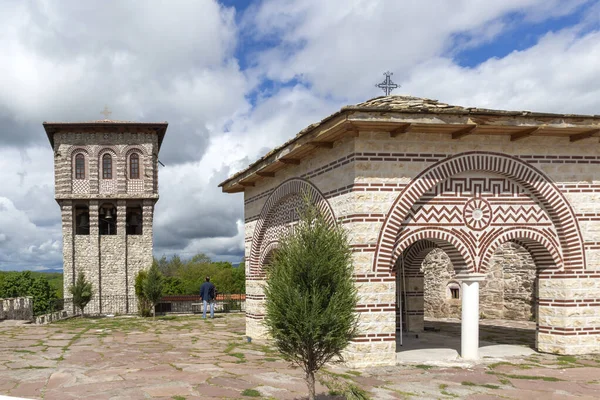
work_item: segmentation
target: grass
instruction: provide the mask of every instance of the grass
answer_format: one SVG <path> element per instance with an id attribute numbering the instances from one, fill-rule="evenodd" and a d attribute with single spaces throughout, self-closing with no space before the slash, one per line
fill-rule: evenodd
<path id="1" fill-rule="evenodd" d="M 433 368 L 433 366 L 422 364 L 417 364 L 419 365 L 415 365 L 415 369 L 416 368 L 424 370 L 429 370 Z"/>
<path id="2" fill-rule="evenodd" d="M 320 383 L 327 387 L 330 395 L 340 395 L 347 399 L 356 400 L 369 400 L 370 398 L 367 392 L 360 388 L 351 380 L 353 376 L 346 374 L 341 374 L 330 372 L 325 369 L 321 369 L 318 379 Z"/>
<path id="3" fill-rule="evenodd" d="M 574 364 L 579 364 L 579 363 L 576 357 L 572 356 L 564 355 L 562 356 L 558 356 L 557 359 L 559 363 L 559 364 L 563 365 Z"/>
<path id="4" fill-rule="evenodd" d="M 440 393 L 443 395 L 451 397 L 458 398 L 459 396 L 453 393 L 447 391 L 448 385 L 446 384 L 441 384 L 439 385 Z"/>
<path id="5" fill-rule="evenodd" d="M 260 392 L 254 389 L 245 389 L 241 394 L 243 395 L 241 396 L 255 397 L 259 397 L 261 396 Z"/>
<path id="6" fill-rule="evenodd" d="M 337 373 L 324 369 L 322 369 L 323 372 L 333 377 L 346 379 L 348 380 L 352 380 L 353 376 L 352 375 L 351 376 L 349 371 L 346 373 Z"/>
<path id="7" fill-rule="evenodd" d="M 350 370 L 346 372 L 348 373 L 346 374 L 350 374 L 356 376 L 360 376 L 362 375 L 361 372 L 352 370 Z"/>
<path id="8" fill-rule="evenodd" d="M 26 350 L 16 349 L 18 350 L 12 350 L 17 353 L 31 354 L 35 354 L 35 352 L 34 351 Z"/>
<path id="9" fill-rule="evenodd" d="M 238 347 L 238 343 L 230 342 L 224 350 L 225 353 L 229 353 L 234 349 L 237 347 Z"/>
<path id="10" fill-rule="evenodd" d="M 491 389 L 499 389 L 500 387 L 501 386 L 490 384 L 479 384 L 472 382 L 468 381 L 465 381 L 461 382 L 461 385 L 466 386 L 472 386 L 483 387 Z"/>
<path id="11" fill-rule="evenodd" d="M 184 370 L 180 367 L 179 367 L 172 363 L 169 363 L 169 365 L 178 371 L 182 371 Z"/>
<path id="12" fill-rule="evenodd" d="M 459 396 L 453 393 L 449 392 L 445 390 L 442 390 L 440 393 L 443 395 L 451 397 L 458 398 Z"/>
<path id="13" fill-rule="evenodd" d="M 240 360 L 236 362 L 238 363 L 241 363 L 246 362 L 245 355 L 242 353 L 229 353 L 229 355 L 235 357 L 239 359 Z"/>
<path id="14" fill-rule="evenodd" d="M 489 369 L 496 369 L 496 368 L 504 365 L 511 366 L 516 366 L 515 364 L 508 362 L 504 362 L 504 361 L 502 362 L 498 362 L 490 364 L 488 366 Z"/>
<path id="15" fill-rule="evenodd" d="M 172 397 L 172 400 L 186 400 L 186 398 L 184 396 L 176 395 Z"/>
<path id="16" fill-rule="evenodd" d="M 514 379 L 533 380 L 540 380 L 549 382 L 553 382 L 564 381 L 561 379 L 553 377 L 539 376 L 522 375 L 512 374 L 506 374 L 490 371 L 485 372 L 489 374 L 501 376 L 508 378 Z"/>

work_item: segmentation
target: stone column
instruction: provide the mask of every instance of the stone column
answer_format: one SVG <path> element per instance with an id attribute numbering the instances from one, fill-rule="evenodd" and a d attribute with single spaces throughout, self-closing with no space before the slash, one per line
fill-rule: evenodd
<path id="1" fill-rule="evenodd" d="M 89 245 L 87 252 L 87 265 L 83 266 L 86 272 L 86 276 L 93 286 L 94 292 L 94 297 L 86 307 L 86 312 L 95 314 L 101 312 L 102 281 L 101 270 L 100 266 L 101 264 L 100 238 L 99 233 L 99 210 L 100 204 L 98 200 L 90 200 L 89 205 Z"/>
<path id="2" fill-rule="evenodd" d="M 75 271 L 74 248 L 74 229 L 73 231 L 74 221 L 73 205 L 71 200 L 61 200 L 60 202 L 62 223 L 63 245 L 63 286 L 64 293 L 63 297 L 70 297 L 68 289 L 71 285 L 75 283 Z"/>
<path id="3" fill-rule="evenodd" d="M 458 274 L 456 277 L 461 283 L 462 314 L 461 329 L 461 357 L 464 359 L 478 359 L 479 355 L 478 351 L 479 345 L 479 282 L 485 280 L 485 275 L 477 273 L 468 274 Z"/>

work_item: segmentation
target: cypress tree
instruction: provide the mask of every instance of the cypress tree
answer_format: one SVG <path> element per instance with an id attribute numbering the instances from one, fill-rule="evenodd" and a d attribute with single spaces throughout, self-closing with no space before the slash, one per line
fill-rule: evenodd
<path id="1" fill-rule="evenodd" d="M 75 284 L 74 284 L 69 287 L 69 291 L 73 297 L 73 304 L 79 308 L 80 308 L 82 317 L 84 316 L 84 309 L 91 299 L 93 295 L 92 283 L 87 280 L 84 273 L 81 271 L 79 271 L 77 277 Z"/>
<path id="2" fill-rule="evenodd" d="M 265 324 L 277 347 L 284 357 L 304 370 L 309 393 L 309 399 L 315 399 L 315 373 L 327 362 L 336 357 L 342 358 L 341 352 L 355 335 L 358 317 L 354 310 L 357 303 L 357 293 L 352 276 L 352 255 L 345 230 L 341 226 L 331 226 L 305 195 L 304 205 L 299 211 L 300 221 L 289 234 L 282 239 L 271 264 L 267 267 L 266 304 Z"/>

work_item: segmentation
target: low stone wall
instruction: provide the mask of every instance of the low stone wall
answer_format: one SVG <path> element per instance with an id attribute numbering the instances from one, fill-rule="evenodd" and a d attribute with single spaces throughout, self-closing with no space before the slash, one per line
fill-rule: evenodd
<path id="1" fill-rule="evenodd" d="M 46 314 L 37 316 L 35 317 L 34 322 L 36 324 L 47 324 L 56 321 L 73 317 L 74 315 L 73 314 L 69 314 L 66 310 L 61 310 L 63 311 L 58 311 L 51 313 Z"/>
<path id="2" fill-rule="evenodd" d="M 18 298 L 14 298 L 0 299 L 0 320 L 8 319 L 11 320 L 33 320 L 33 302 L 31 297 L 20 297 Z"/>

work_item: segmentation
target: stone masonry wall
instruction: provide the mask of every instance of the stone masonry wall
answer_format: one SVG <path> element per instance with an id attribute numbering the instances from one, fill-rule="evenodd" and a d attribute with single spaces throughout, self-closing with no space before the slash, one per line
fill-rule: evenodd
<path id="1" fill-rule="evenodd" d="M 533 320 L 535 316 L 536 268 L 530 254 L 522 247 L 513 243 L 506 243 L 497 250 L 492 259 L 486 275 L 486 279 L 480 283 L 480 317 L 485 318 L 520 320 Z M 461 318 L 461 299 L 451 299 L 449 285 L 454 284 L 460 288 L 459 282 L 455 278 L 455 272 L 447 255 L 441 250 L 437 249 L 428 254 L 423 263 L 422 268 L 424 276 L 424 317 L 443 318 Z"/>
<path id="2" fill-rule="evenodd" d="M 66 297 L 78 271 L 84 272 L 88 280 L 92 282 L 95 296 L 84 311 L 89 314 L 104 313 L 129 313 L 136 312 L 134 283 L 136 274 L 143 268 L 148 268 L 152 262 L 153 209 L 158 197 L 157 166 L 158 136 L 154 133 L 133 133 L 129 132 L 97 133 L 62 132 L 54 134 L 55 166 L 55 193 L 62 210 L 64 291 Z M 99 235 L 99 208 L 106 203 L 110 203 L 117 208 L 116 235 Z M 143 235 L 126 235 L 126 208 L 142 205 Z M 77 205 L 89 206 L 89 235 L 76 235 L 74 212 Z M 134 151 L 140 155 L 140 179 L 129 179 L 128 158 Z M 79 153 L 85 154 L 85 179 L 74 179 L 74 156 Z M 113 169 L 112 179 L 102 179 L 101 158 L 104 153 L 111 153 Z"/>
<path id="3" fill-rule="evenodd" d="M 401 192 L 423 170 L 456 154 L 477 151 L 493 152 L 518 158 L 546 174 L 565 197 L 577 217 L 585 248 L 587 270 L 576 272 L 566 278 L 540 279 L 540 350 L 551 349 L 565 353 L 598 350 L 597 339 L 600 334 L 600 296 L 590 289 L 600 285 L 600 246 L 600 174 L 598 168 L 600 158 L 588 139 L 570 143 L 568 138 L 545 137 L 542 142 L 537 136 L 511 142 L 507 136 L 484 136 L 474 135 L 455 140 L 446 134 L 424 134 L 409 132 L 393 137 L 384 132 L 361 131 L 357 139 L 347 138 L 334 144 L 333 149 L 318 149 L 298 165 L 291 165 L 276 173 L 275 178 L 266 178 L 245 190 L 246 251 L 248 257 L 258 217 L 271 192 L 285 180 L 295 177 L 307 179 L 325 195 L 337 219 L 348 231 L 354 253 L 354 269 L 359 292 L 360 338 L 349 347 L 346 358 L 355 365 L 393 364 L 395 360 L 395 326 L 396 282 L 393 273 L 373 272 L 373 265 L 382 227 L 391 208 Z M 511 274 L 512 283 L 504 285 L 503 298 L 516 299 L 517 307 L 502 310 L 505 315 L 525 316 L 528 305 L 527 283 L 530 273 L 514 274 L 520 262 L 508 262 L 505 266 L 504 278 Z M 250 277 L 248 281 L 247 330 L 249 335 L 262 335 L 260 316 L 264 311 L 261 282 Z M 580 315 L 590 329 L 582 336 L 584 326 L 576 327 L 569 315 Z M 489 286 L 489 302 L 499 295 L 498 287 Z M 491 266 L 487 272 L 498 281 L 498 267 Z M 568 297 L 574 289 L 578 293 L 577 301 Z M 572 285 L 589 285 L 575 289 Z"/>
<path id="4" fill-rule="evenodd" d="M 12 320 L 33 320 L 33 302 L 31 297 L 20 297 L 18 298 L 0 298 L 0 321 L 5 319 Z"/>

